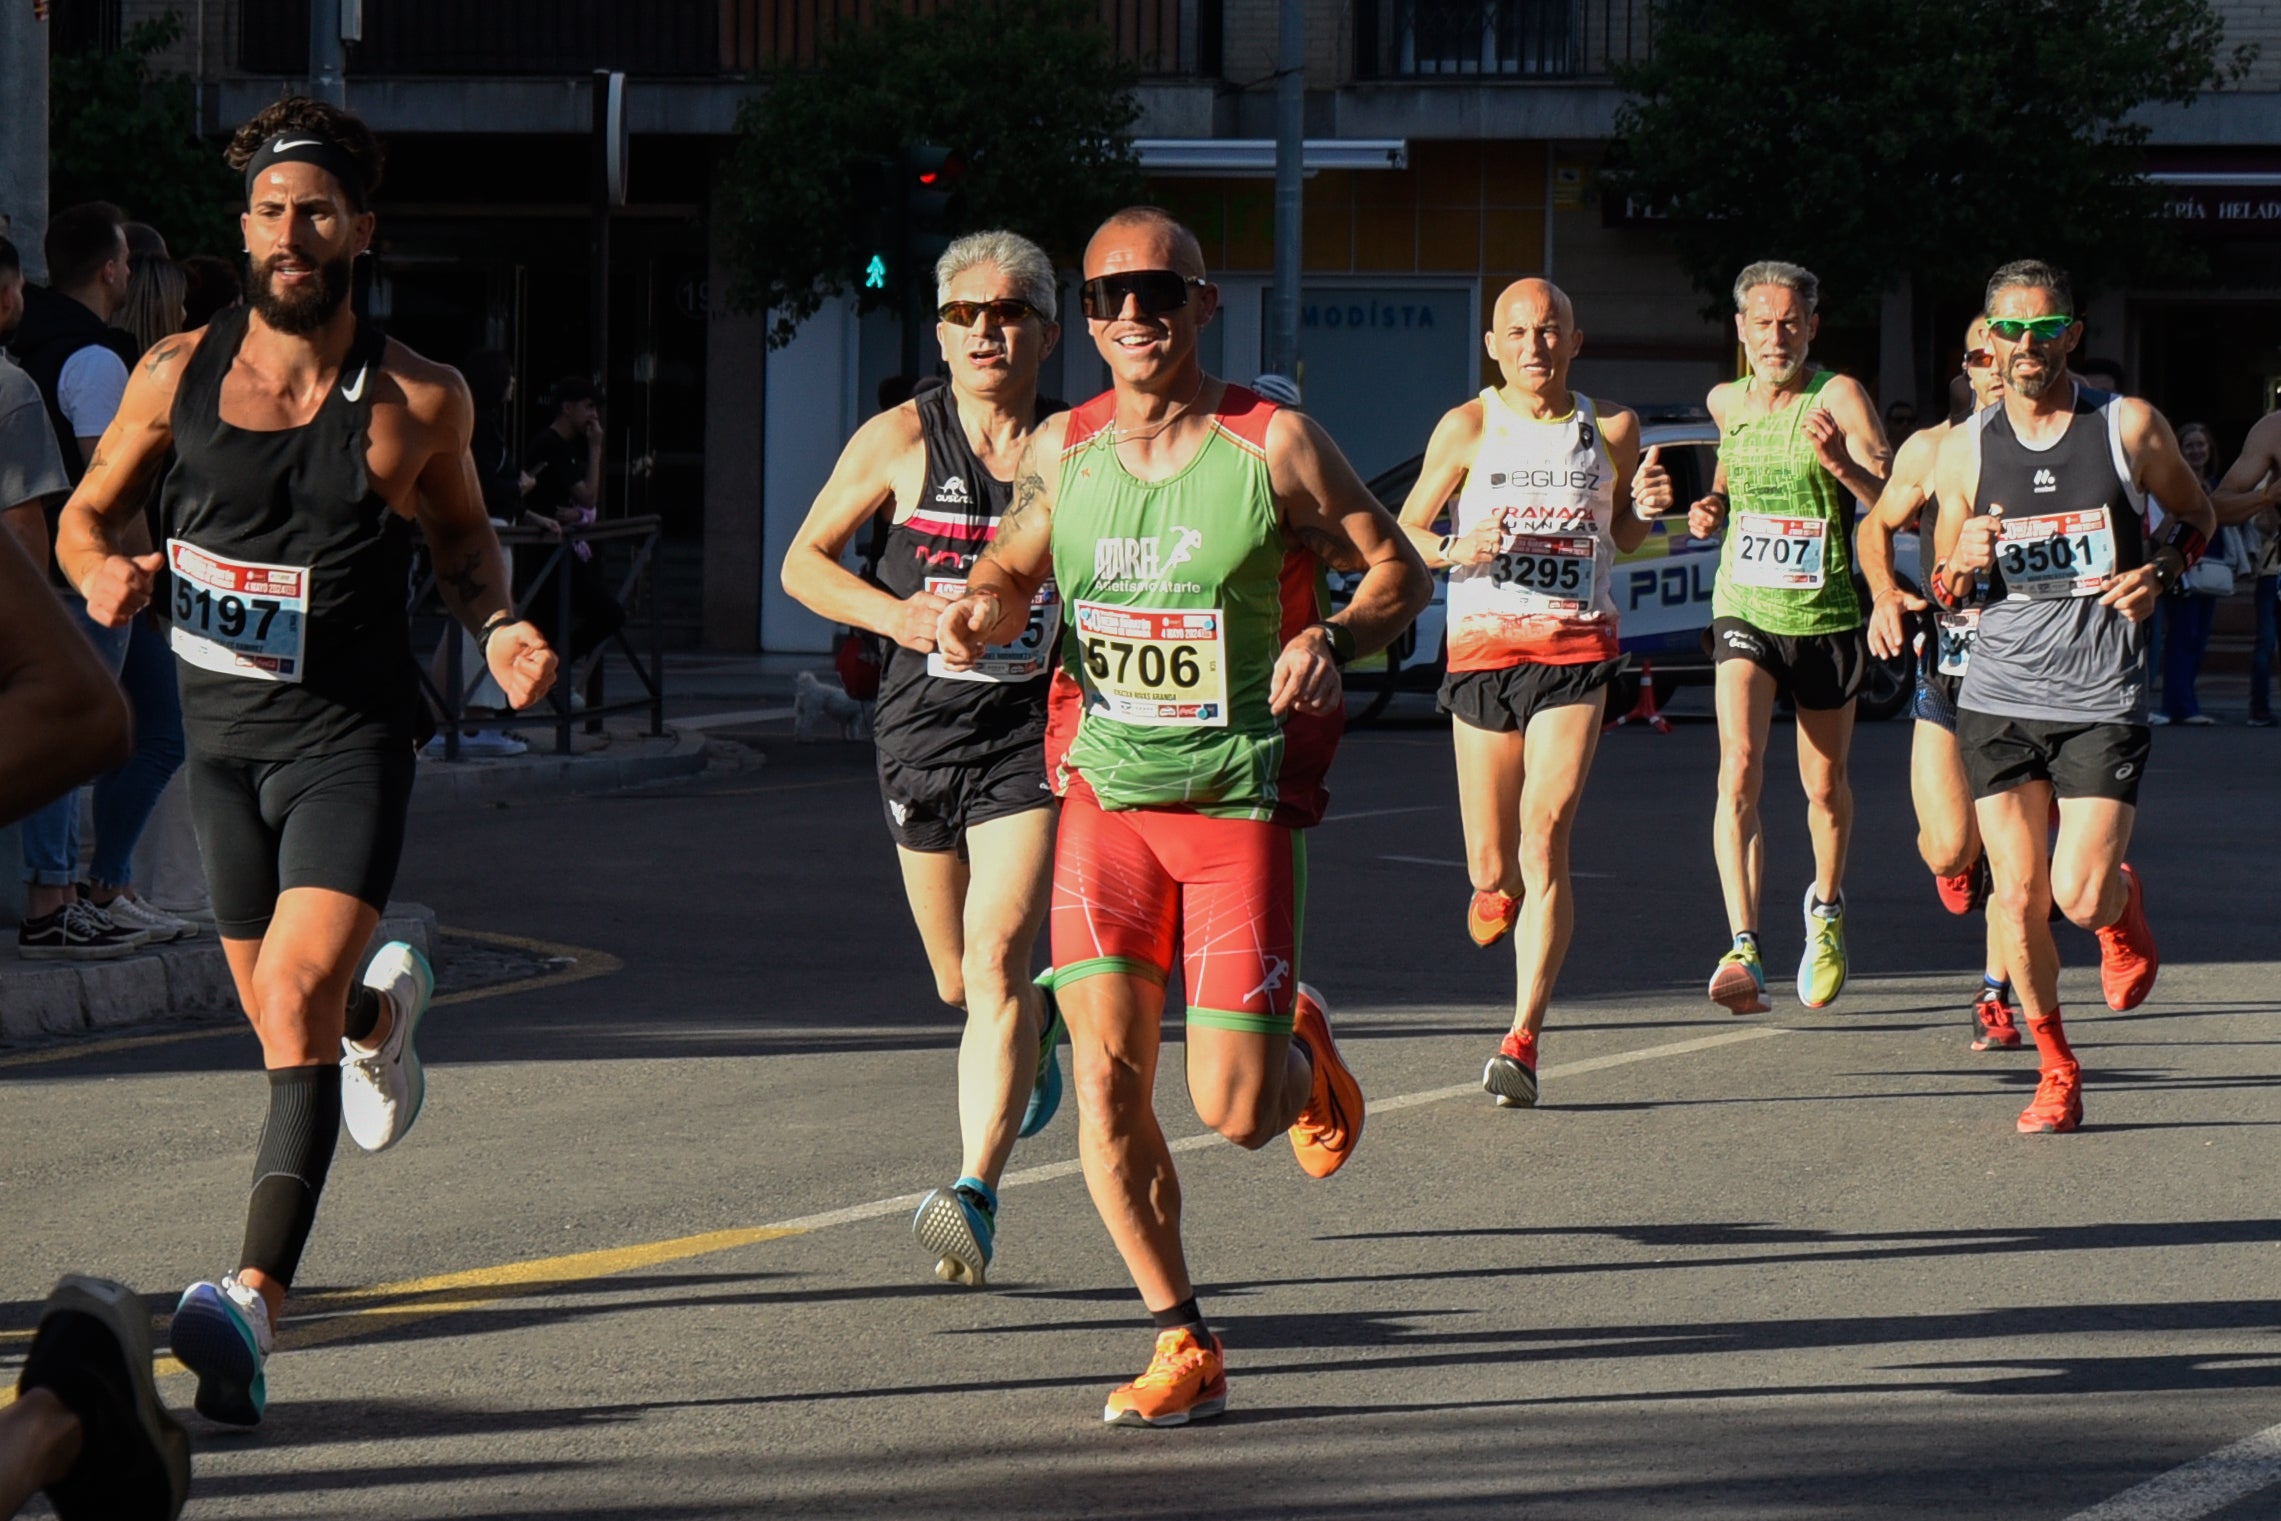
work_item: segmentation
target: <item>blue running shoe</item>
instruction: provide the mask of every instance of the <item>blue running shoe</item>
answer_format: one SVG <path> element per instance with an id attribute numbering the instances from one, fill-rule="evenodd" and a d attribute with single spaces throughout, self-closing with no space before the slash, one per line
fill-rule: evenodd
<path id="1" fill-rule="evenodd" d="M 993 1191 L 978 1178 L 966 1177 L 950 1188 L 931 1191 L 922 1202 L 914 1218 L 913 1231 L 920 1243 L 938 1258 L 935 1275 L 944 1282 L 982 1287 L 992 1256 L 997 1202 Z"/>
<path id="2" fill-rule="evenodd" d="M 219 1284 L 201 1281 L 190 1286 L 182 1296 L 172 1321 L 169 1340 L 174 1356 L 199 1378 L 194 1404 L 198 1412 L 219 1423 L 249 1428 L 259 1423 L 266 1405 L 265 1361 L 272 1342 L 267 1311 L 260 1295 L 230 1275 Z"/>
<path id="3" fill-rule="evenodd" d="M 1047 1126 L 1057 1111 L 1062 1096 L 1063 1082 L 1056 1054 L 1064 1029 L 1064 1024 L 1049 981 L 1050 971 L 1041 977 L 1045 1014 L 1045 1026 L 1040 1044 L 1038 1070 L 1018 1134 L 1021 1139 L 1034 1136 Z"/>

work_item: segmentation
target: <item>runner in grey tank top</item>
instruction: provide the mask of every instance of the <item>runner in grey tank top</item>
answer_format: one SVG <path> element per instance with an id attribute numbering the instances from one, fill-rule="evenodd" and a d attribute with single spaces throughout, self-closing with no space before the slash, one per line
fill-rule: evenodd
<path id="1" fill-rule="evenodd" d="M 2133 1008 L 2150 994 L 2160 964 L 2137 875 L 2124 861 L 2149 744 L 2143 689 L 2144 624 L 2159 597 L 2199 555 L 2216 523 L 2210 504 L 2162 415 L 2142 400 L 2079 389 L 2066 365 L 2081 336 L 2067 275 L 2036 260 L 2001 267 L 1987 287 L 1986 314 L 2005 389 L 2003 400 L 1945 438 L 1936 470 L 1939 555 L 1928 591 L 1944 610 L 1981 605 L 1980 633 L 1959 696 L 1957 731 L 1995 889 L 1999 940 L 2038 1049 L 2042 1077 L 2034 1100 L 2016 1123 L 2022 1133 L 2071 1132 L 2082 1122 L 2080 1071 L 2061 1026 L 2057 954 L 2047 919 L 2052 903 L 2100 939 L 2102 993 L 2115 1010 Z M 2161 500 L 2169 519 L 2149 543 L 2142 513 L 2148 495 Z M 2053 801 L 2060 816 L 2056 849 L 2048 843 Z"/>

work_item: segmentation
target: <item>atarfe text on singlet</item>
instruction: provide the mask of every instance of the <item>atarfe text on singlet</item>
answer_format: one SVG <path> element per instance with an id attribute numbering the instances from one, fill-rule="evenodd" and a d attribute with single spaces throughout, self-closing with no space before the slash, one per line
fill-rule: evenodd
<path id="1" fill-rule="evenodd" d="M 1285 542 L 1269 479 L 1265 441 L 1274 406 L 1245 388 L 1228 385 L 1192 458 L 1175 476 L 1144 482 L 1126 470 L 1113 443 L 1114 393 L 1104 394 L 1071 412 L 1052 522 L 1053 568 L 1069 607 L 1069 634 L 1054 689 L 1056 754 L 1048 754 L 1060 781 L 1079 774 L 1106 809 L 1188 806 L 1208 815 L 1308 825 L 1319 819 L 1328 797 L 1322 785 L 1342 726 L 1342 716 L 1274 715 L 1269 704 L 1273 669 L 1286 641 L 1322 615 L 1327 602 L 1314 556 Z"/>
<path id="2" fill-rule="evenodd" d="M 217 315 L 184 370 L 171 415 L 176 460 L 161 489 L 160 515 L 168 574 L 157 594 L 178 659 L 186 738 L 200 754 L 278 761 L 375 745 L 410 745 L 416 688 L 407 609 L 412 529 L 375 490 L 365 462 L 373 401 L 381 386 L 385 335 L 361 320 L 334 385 L 306 426 L 270 431 L 242 429 L 220 419 L 220 390 L 245 336 L 249 313 L 240 305 Z"/>

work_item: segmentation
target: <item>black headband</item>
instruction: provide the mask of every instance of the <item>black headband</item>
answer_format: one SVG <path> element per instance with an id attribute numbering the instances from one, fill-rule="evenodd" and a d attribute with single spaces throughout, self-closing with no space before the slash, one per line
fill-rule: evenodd
<path id="1" fill-rule="evenodd" d="M 365 207 L 367 193 L 362 169 L 347 151 L 328 140 L 305 133 L 288 131 L 274 136 L 255 152 L 246 167 L 246 187 L 249 203 L 253 197 L 257 179 L 262 172 L 281 163 L 307 163 L 324 170 L 337 180 L 353 205 L 360 211 Z"/>

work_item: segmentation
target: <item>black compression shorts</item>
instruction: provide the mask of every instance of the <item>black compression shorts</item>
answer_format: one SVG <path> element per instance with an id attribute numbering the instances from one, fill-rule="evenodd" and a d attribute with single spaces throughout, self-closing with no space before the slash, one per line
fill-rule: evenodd
<path id="1" fill-rule="evenodd" d="M 1501 733 L 1523 730 L 1536 714 L 1547 709 L 1586 702 L 1605 703 L 1604 690 L 1625 666 L 1624 658 L 1556 665 L 1527 662 L 1498 669 L 1447 673 L 1439 693 L 1439 707 L 1473 728 Z"/>
<path id="2" fill-rule="evenodd" d="M 879 751 L 877 760 L 882 798 L 891 832 L 897 844 L 910 851 L 937 853 L 963 850 L 965 832 L 976 825 L 1046 806 L 1055 801 L 1046 776 L 1043 743 L 1030 743 L 986 759 L 929 766 L 910 765 Z"/>
<path id="3" fill-rule="evenodd" d="M 2054 721 L 1993 715 L 1969 709 L 1958 710 L 1956 732 L 1974 798 L 1989 797 L 2034 781 L 2049 781 L 2057 798 L 2097 797 L 2134 805 L 2151 747 L 2151 731 L 2147 725 L 2110 722 Z"/>
<path id="4" fill-rule="evenodd" d="M 1737 659 L 1748 660 L 1771 674 L 1798 709 L 1831 710 L 1842 708 L 1857 696 L 1867 670 L 1868 650 L 1864 628 L 1814 635 L 1780 635 L 1767 632 L 1740 618 L 1716 617 L 1705 632 L 1715 664 Z"/>
<path id="5" fill-rule="evenodd" d="M 187 765 L 193 820 L 220 936 L 233 939 L 258 939 L 266 932 L 280 892 L 290 888 L 320 888 L 348 894 L 384 912 L 400 860 L 416 763 L 410 747 L 393 744 L 280 761 L 250 760 L 191 753 Z"/>

